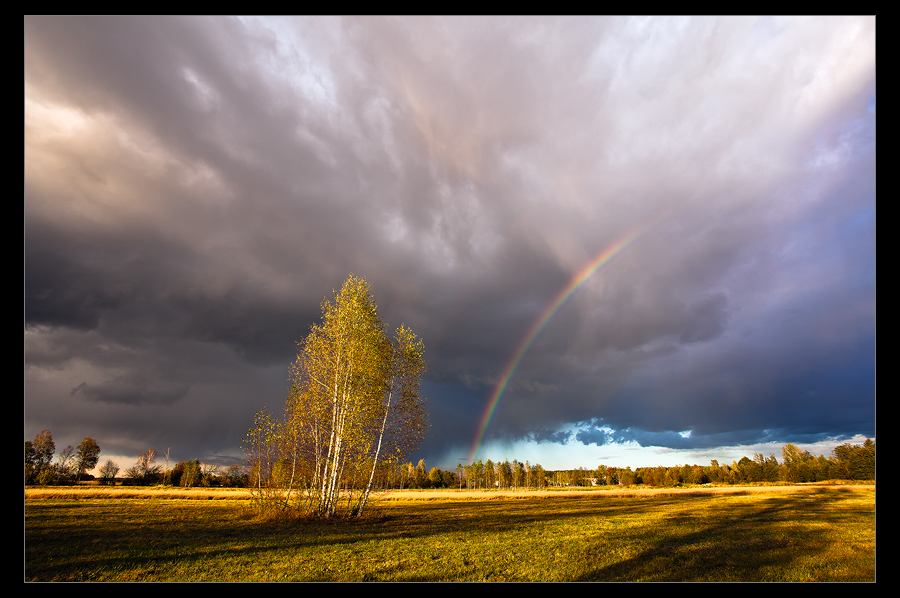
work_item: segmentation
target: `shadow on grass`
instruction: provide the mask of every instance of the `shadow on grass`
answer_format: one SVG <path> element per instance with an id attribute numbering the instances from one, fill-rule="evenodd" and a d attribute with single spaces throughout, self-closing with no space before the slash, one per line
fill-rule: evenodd
<path id="1" fill-rule="evenodd" d="M 649 546 L 630 557 L 605 565 L 592 568 L 572 581 L 787 581 L 797 579 L 791 572 L 798 563 L 818 563 L 816 558 L 832 549 L 832 532 L 852 519 L 867 516 L 862 510 L 842 504 L 852 497 L 848 494 L 830 491 L 821 491 L 812 494 L 797 493 L 766 498 L 765 502 L 749 502 L 743 505 L 733 503 L 727 511 L 696 514 L 684 513 L 666 518 Z M 834 579 L 874 581 L 874 569 L 845 573 L 834 572 Z M 625 543 L 640 546 L 642 540 L 655 535 L 634 529 L 632 538 L 625 538 Z M 815 580 L 831 573 L 810 571 Z M 594 550 L 585 555 L 588 559 L 599 556 Z M 822 567 L 827 567 L 828 559 L 821 561 Z"/>

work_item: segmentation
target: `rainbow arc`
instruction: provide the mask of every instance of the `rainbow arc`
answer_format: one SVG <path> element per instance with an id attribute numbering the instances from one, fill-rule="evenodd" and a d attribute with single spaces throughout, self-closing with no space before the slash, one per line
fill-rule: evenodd
<path id="1" fill-rule="evenodd" d="M 600 270 L 648 230 L 651 225 L 647 225 L 625 236 L 606 248 L 574 275 L 570 281 L 556 296 L 533 323 L 508 362 L 494 388 L 480 420 L 477 434 L 470 453 L 470 462 L 475 462 L 483 444 L 485 435 L 507 388 L 522 360 L 536 339 L 554 316 L 580 288 Z"/>

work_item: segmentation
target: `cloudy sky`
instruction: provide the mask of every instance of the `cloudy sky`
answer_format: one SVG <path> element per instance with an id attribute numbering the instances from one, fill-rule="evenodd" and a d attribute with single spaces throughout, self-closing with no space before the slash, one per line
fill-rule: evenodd
<path id="1" fill-rule="evenodd" d="M 409 325 L 425 342 L 431 433 L 414 458 L 448 469 L 472 457 L 529 460 L 551 468 L 699 463 L 779 452 L 784 443 L 825 448 L 875 435 L 875 18 L 87 18 L 25 17 L 24 27 L 24 440 L 50 428 L 58 449 L 90 436 L 124 468 L 150 446 L 172 458 L 230 461 L 260 408 L 282 406 L 297 345 L 321 314 L 320 305 L 352 273 L 367 278 L 388 325 Z"/>

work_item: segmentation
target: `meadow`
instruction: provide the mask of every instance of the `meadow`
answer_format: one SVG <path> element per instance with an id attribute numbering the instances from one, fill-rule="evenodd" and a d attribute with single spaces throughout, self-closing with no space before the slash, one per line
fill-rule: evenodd
<path id="1" fill-rule="evenodd" d="M 219 489 L 58 488 L 25 490 L 25 581 L 512 581 L 875 581 L 875 486 L 799 486 L 787 487 L 559 492 L 477 493 L 452 491 L 391 493 L 377 497 L 368 516 L 352 521 L 291 520 L 263 521 L 254 517 L 246 491 Z"/>

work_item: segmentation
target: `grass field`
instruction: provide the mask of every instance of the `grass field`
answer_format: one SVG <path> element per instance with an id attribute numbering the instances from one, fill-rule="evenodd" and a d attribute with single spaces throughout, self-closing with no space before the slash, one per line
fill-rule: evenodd
<path id="1" fill-rule="evenodd" d="M 390 494 L 373 501 L 370 516 L 358 521 L 259 521 L 251 516 L 246 491 L 71 488 L 25 490 L 25 581 L 875 581 L 875 486 L 833 487 L 798 486 L 786 488 L 612 492 L 607 491 L 527 493 L 516 494 L 449 492 Z"/>

